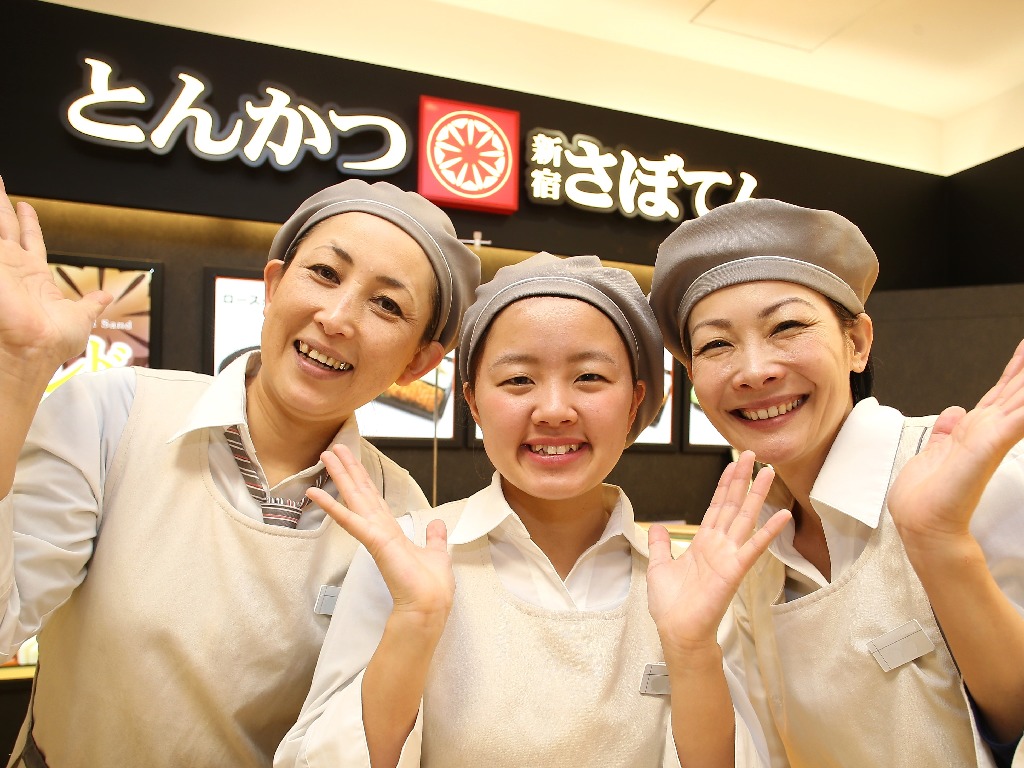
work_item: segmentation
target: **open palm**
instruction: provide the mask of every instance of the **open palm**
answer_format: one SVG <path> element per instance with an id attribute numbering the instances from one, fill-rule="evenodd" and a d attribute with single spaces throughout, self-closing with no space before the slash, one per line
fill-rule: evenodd
<path id="1" fill-rule="evenodd" d="M 1024 439 L 1024 342 L 1022 340 L 995 386 L 984 395 L 975 408 L 968 412 L 958 407 L 948 408 L 938 417 L 926 447 L 905 465 L 890 490 L 887 505 L 902 534 L 916 535 L 925 539 L 967 535 L 970 519 L 985 487 L 1003 458 L 1012 446 Z"/>
<path id="2" fill-rule="evenodd" d="M 27 203 L 19 203 L 17 209 L 12 205 L 0 180 L 0 308 L 0 349 L 11 363 L 47 368 L 50 374 L 64 362 L 82 351 L 94 322 L 111 297 L 103 292 L 93 292 L 76 301 L 65 298 L 54 282 L 46 262 L 45 244 L 35 211 Z"/>
<path id="3" fill-rule="evenodd" d="M 394 611 L 446 617 L 451 607 L 455 586 L 451 560 L 446 547 L 447 537 L 444 523 L 435 519 L 428 527 L 425 547 L 418 546 L 407 538 L 384 500 L 363 467 L 344 446 L 337 445 L 322 455 L 325 466 L 338 488 L 345 503 L 341 504 L 322 489 L 312 488 L 306 494 L 367 549 L 381 573 L 394 601 Z"/>
<path id="4" fill-rule="evenodd" d="M 790 518 L 788 510 L 779 511 L 755 534 L 754 525 L 775 474 L 770 468 L 763 468 L 750 485 L 754 457 L 751 452 L 745 452 L 725 469 L 698 532 L 689 547 L 676 559 L 672 558 L 668 533 L 663 526 L 652 526 L 649 536 L 650 558 L 647 577 L 649 609 L 664 642 L 670 642 L 678 649 L 703 646 L 715 641 L 718 628 L 742 579 Z"/>

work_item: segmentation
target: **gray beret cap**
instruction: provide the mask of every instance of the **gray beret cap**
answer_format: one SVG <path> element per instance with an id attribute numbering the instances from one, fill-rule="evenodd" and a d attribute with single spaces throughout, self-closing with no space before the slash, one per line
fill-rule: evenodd
<path id="1" fill-rule="evenodd" d="M 651 423 L 660 410 L 664 396 L 664 358 L 662 341 L 654 315 L 647 300 L 632 274 L 625 270 L 603 266 L 597 256 L 577 256 L 565 259 L 541 252 L 521 262 L 498 269 L 493 279 L 478 288 L 475 302 L 467 311 L 461 335 L 459 364 L 462 380 L 469 383 L 473 358 L 490 325 L 500 312 L 516 301 L 533 297 L 553 296 L 581 300 L 594 306 L 612 321 L 625 341 L 637 379 L 644 382 L 646 393 L 628 437 L 628 445 Z"/>
<path id="2" fill-rule="evenodd" d="M 324 189 L 305 200 L 279 230 L 270 248 L 269 260 L 283 260 L 294 241 L 324 219 L 347 212 L 361 212 L 374 215 L 393 223 L 412 237 L 424 251 L 436 276 L 439 290 L 439 313 L 433 336 L 448 352 L 455 346 L 462 317 L 480 281 L 481 274 L 479 257 L 458 239 L 449 217 L 438 207 L 416 193 L 404 191 L 386 182 L 369 183 L 356 179 L 350 179 Z"/>
<path id="3" fill-rule="evenodd" d="M 721 205 L 699 218 L 685 221 L 658 247 L 650 299 L 664 337 L 665 346 L 681 361 L 687 362 L 691 353 L 684 343 L 687 318 L 697 302 L 714 291 L 737 284 L 758 281 L 783 281 L 804 285 L 839 303 L 855 315 L 864 312 L 864 304 L 878 275 L 878 258 L 857 226 L 832 211 L 808 209 L 771 199 L 752 199 Z"/>

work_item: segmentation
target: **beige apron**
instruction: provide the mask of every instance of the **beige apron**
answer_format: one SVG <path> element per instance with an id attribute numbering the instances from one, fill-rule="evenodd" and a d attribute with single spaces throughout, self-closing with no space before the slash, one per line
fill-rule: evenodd
<path id="1" fill-rule="evenodd" d="M 938 766 L 993 766 L 992 759 L 975 735 L 972 715 L 957 667 L 942 636 L 926 594 L 909 561 L 888 509 L 883 509 L 878 526 L 857 561 L 831 584 L 792 602 L 782 602 L 786 567 L 774 557 L 763 558 L 757 578 L 745 580 L 743 599 L 749 609 L 757 661 L 761 671 L 774 724 L 786 753 L 772 755 L 772 765 L 814 768 L 878 766 L 916 768 Z M 935 649 L 920 657 L 886 672 L 870 652 L 869 642 L 913 620 L 917 620 Z M 906 461 L 922 448 L 933 420 L 906 420 L 890 483 Z"/>

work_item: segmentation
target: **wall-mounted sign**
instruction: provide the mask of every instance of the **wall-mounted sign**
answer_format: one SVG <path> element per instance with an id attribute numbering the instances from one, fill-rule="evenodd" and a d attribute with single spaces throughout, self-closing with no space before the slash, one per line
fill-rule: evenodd
<path id="1" fill-rule="evenodd" d="M 653 221 L 681 221 L 685 214 L 677 190 L 689 193 L 693 214 L 699 217 L 709 210 L 708 195 L 715 186 L 737 187 L 737 183 L 729 173 L 719 170 L 699 170 L 687 168 L 681 155 L 673 153 L 654 158 L 641 156 L 622 146 L 612 150 L 593 137 L 577 134 L 570 141 L 562 131 L 536 127 L 526 135 L 528 160 L 525 176 L 527 195 L 531 202 L 550 205 L 569 204 L 584 210 L 599 212 L 617 211 L 628 217 L 640 216 Z M 740 172 L 738 186 L 732 201 L 750 198 L 758 182 L 750 173 Z"/>
<path id="2" fill-rule="evenodd" d="M 732 201 L 750 198 L 759 181 L 750 173 L 690 168 L 678 152 L 646 157 L 621 144 L 612 149 L 594 137 L 578 133 L 571 138 L 556 129 L 534 128 L 527 133 L 524 150 L 520 145 L 519 112 L 420 95 L 418 192 L 441 206 L 510 214 L 518 209 L 520 184 L 524 184 L 528 201 L 542 205 L 569 205 L 592 212 L 613 212 L 654 221 L 680 221 L 688 215 L 701 216 L 725 197 Z M 213 89 L 207 77 L 180 67 L 171 76 L 175 85 L 160 106 L 143 84 L 121 78 L 109 57 L 83 56 L 84 87 L 67 97 L 60 115 L 67 130 L 89 142 L 167 154 L 181 138 L 195 156 L 219 162 L 235 157 L 251 167 L 267 163 L 279 170 L 295 169 L 308 155 L 321 160 L 336 158 L 336 167 L 345 175 L 375 176 L 398 173 L 410 161 L 410 132 L 399 117 L 378 109 L 344 109 L 332 104 L 316 105 L 281 85 L 262 83 L 259 94 L 238 96 L 239 108 L 223 121 L 208 101 Z M 344 153 L 345 139 L 366 131 L 380 136 L 380 148 L 368 154 L 361 139 L 360 154 Z M 520 176 L 520 150 L 527 154 L 526 169 Z M 145 111 L 148 120 L 130 116 Z"/>
<path id="3" fill-rule="evenodd" d="M 420 106 L 418 190 L 421 195 L 441 205 L 501 213 L 513 213 L 518 209 L 519 187 L 519 112 L 422 96 Z"/>
<path id="4" fill-rule="evenodd" d="M 319 106 L 297 96 L 286 87 L 265 83 L 261 85 L 261 94 L 239 96 L 239 109 L 224 122 L 206 101 L 213 87 L 202 75 L 179 68 L 174 74 L 175 90 L 169 94 L 153 119 L 148 121 L 122 116 L 125 110 L 147 110 L 156 102 L 144 85 L 118 79 L 116 66 L 98 57 L 84 57 L 85 85 L 67 100 L 61 113 L 65 127 L 78 137 L 95 143 L 147 150 L 166 155 L 184 133 L 187 146 L 198 157 L 218 161 L 236 158 L 253 167 L 268 162 L 280 171 L 295 168 L 308 154 L 324 161 L 336 157 L 337 168 L 345 174 L 371 176 L 396 173 L 409 161 L 409 131 L 398 117 L 378 110 L 342 109 L 330 104 Z M 379 133 L 382 143 L 378 151 L 356 155 L 341 153 L 342 139 L 365 130 Z"/>

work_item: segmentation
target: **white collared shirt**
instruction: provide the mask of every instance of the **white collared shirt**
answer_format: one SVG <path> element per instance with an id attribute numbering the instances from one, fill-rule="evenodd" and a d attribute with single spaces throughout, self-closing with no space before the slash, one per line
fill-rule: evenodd
<path id="1" fill-rule="evenodd" d="M 856 405 L 842 426 L 815 481 L 810 494 L 812 506 L 821 519 L 831 560 L 831 579 L 835 580 L 851 566 L 863 551 L 878 523 L 884 507 L 905 417 L 897 409 L 880 405 L 875 398 L 867 398 Z M 982 549 L 997 582 L 1024 615 L 1024 570 L 1007 566 L 1019 559 L 1024 549 L 1024 527 L 1014 523 L 1014 510 L 1019 515 L 1024 495 L 1024 442 L 1011 449 L 987 487 L 972 518 L 970 528 Z M 829 581 L 792 547 L 796 524 L 791 520 L 768 549 L 786 566 L 786 599 L 793 599 L 827 585 Z M 759 524 L 763 524 L 776 510 L 791 507 L 792 497 L 784 487 L 774 489 L 760 515 Z"/>
<path id="2" fill-rule="evenodd" d="M 894 408 L 880 405 L 873 397 L 860 402 L 850 414 L 836 438 L 811 490 L 810 501 L 822 524 L 831 561 L 831 579 L 837 578 L 860 556 L 880 519 L 899 442 L 904 416 Z M 768 548 L 787 568 L 786 592 L 787 601 L 802 596 L 828 584 L 823 574 L 794 548 L 795 522 L 791 520 Z M 785 486 L 774 489 L 760 515 L 759 525 L 763 525 L 771 515 L 780 509 L 792 507 L 793 499 Z"/>
<path id="3" fill-rule="evenodd" d="M 608 522 L 598 541 L 584 552 L 563 581 L 541 549 L 535 544 L 525 526 L 508 504 L 501 490 L 499 474 L 495 473 L 489 486 L 471 499 L 449 537 L 450 544 L 465 544 L 486 536 L 490 542 L 492 562 L 503 586 L 516 596 L 531 604 L 551 610 L 574 610 L 587 611 L 610 610 L 620 605 L 628 593 L 631 568 L 631 547 L 646 553 L 646 541 L 639 542 L 630 501 L 618 489 L 609 487 L 606 491 L 615 496 Z M 411 517 L 400 520 L 407 535 L 411 535 Z"/>

